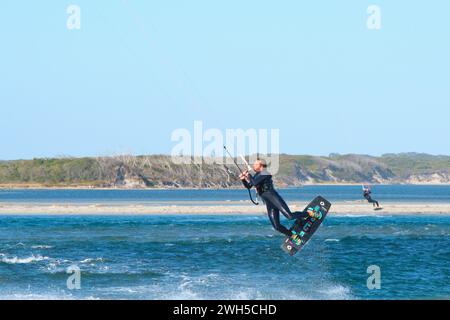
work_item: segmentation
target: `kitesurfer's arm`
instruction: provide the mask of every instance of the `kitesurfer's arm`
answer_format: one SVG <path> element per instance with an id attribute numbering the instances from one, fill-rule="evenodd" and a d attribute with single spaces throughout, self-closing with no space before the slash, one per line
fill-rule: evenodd
<path id="1" fill-rule="evenodd" d="M 250 183 L 245 179 L 242 180 L 242 181 L 245 188 L 250 189 L 252 188 L 252 184 L 251 186 Z"/>
<path id="2" fill-rule="evenodd" d="M 252 187 L 260 185 L 266 179 L 269 177 L 270 177 L 270 175 L 256 174 L 254 176 L 252 175 L 246 170 L 240 176 L 240 178 L 243 182 L 244 186 L 248 189 L 252 188 Z"/>
<path id="3" fill-rule="evenodd" d="M 251 189 L 251 187 L 261 185 L 266 179 L 271 177 L 270 175 L 260 174 L 259 173 L 254 175 L 255 176 L 251 175 L 247 170 L 245 173 L 246 180 Z"/>
<path id="4" fill-rule="evenodd" d="M 248 179 L 251 186 L 254 186 L 258 185 L 266 179 L 266 176 L 258 174 L 258 175 L 253 176 L 250 174 L 248 174 Z"/>
<path id="5" fill-rule="evenodd" d="M 245 173 L 240 174 L 239 178 L 240 178 L 245 188 L 250 189 L 252 188 L 252 185 L 248 182 L 247 178 L 248 180 L 248 175 L 249 175 L 247 171 L 243 172 Z"/>

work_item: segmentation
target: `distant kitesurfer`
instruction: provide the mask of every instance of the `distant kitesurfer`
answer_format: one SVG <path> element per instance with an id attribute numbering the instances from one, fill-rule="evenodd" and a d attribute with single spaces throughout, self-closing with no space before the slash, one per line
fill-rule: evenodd
<path id="1" fill-rule="evenodd" d="M 309 215 L 314 216 L 313 212 L 308 213 L 307 211 L 303 211 L 291 212 L 287 204 L 274 188 L 272 176 L 267 170 L 267 165 L 266 161 L 262 159 L 259 159 L 254 162 L 253 167 L 254 175 L 250 174 L 247 170 L 240 174 L 240 178 L 247 189 L 255 187 L 259 196 L 264 202 L 266 205 L 268 216 L 272 225 L 273 225 L 274 229 L 290 237 L 293 235 L 292 232 L 280 223 L 280 211 L 288 220 L 301 219 L 306 219 Z"/>
<path id="2" fill-rule="evenodd" d="M 363 185 L 363 197 L 370 203 L 372 203 L 374 207 L 380 208 L 379 202 L 373 199 L 372 200 L 371 193 L 372 193 L 371 188 L 369 185 Z"/>

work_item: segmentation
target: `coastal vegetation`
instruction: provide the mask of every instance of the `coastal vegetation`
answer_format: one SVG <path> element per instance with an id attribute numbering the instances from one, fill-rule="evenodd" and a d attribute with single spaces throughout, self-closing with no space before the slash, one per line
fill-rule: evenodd
<path id="1" fill-rule="evenodd" d="M 224 188 L 241 186 L 236 177 L 238 171 L 232 166 L 226 167 L 220 164 L 204 162 L 205 163 L 180 164 L 174 163 L 170 156 L 161 155 L 137 156 L 122 155 L 109 157 L 57 158 L 45 158 L 26 160 L 0 161 L 0 186 L 7 187 L 77 187 L 110 188 Z M 333 154 L 326 156 L 293 155 L 281 154 L 278 173 L 274 176 L 275 182 L 281 187 L 299 186 L 305 184 L 341 184 L 364 183 L 446 184 L 450 183 L 450 156 L 441 156 L 413 153 L 403 153 L 401 154 L 386 154 L 379 157 L 364 155 L 349 154 L 345 155 Z"/>

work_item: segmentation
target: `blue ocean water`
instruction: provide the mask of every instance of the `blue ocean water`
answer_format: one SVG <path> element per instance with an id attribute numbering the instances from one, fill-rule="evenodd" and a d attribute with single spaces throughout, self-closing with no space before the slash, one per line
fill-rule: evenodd
<path id="1" fill-rule="evenodd" d="M 73 203 L 94 202 L 117 202 L 150 203 L 175 201 L 179 202 L 188 201 L 232 201 L 247 200 L 247 192 L 241 189 L 199 190 L 113 190 L 78 190 L 74 189 L 64 190 L 59 189 L 51 190 L 27 189 L 0 190 L 0 202 L 39 202 L 48 203 L 69 202 Z M 406 185 L 377 185 L 372 187 L 374 198 L 382 202 L 398 201 L 403 202 L 429 202 L 433 203 L 450 202 L 450 186 L 442 185 L 426 185 L 422 186 Z M 300 188 L 278 189 L 285 199 L 291 201 L 308 201 L 320 194 L 331 201 L 353 201 L 362 199 L 361 186 L 305 186 Z"/>
<path id="2" fill-rule="evenodd" d="M 419 299 L 448 299 L 450 295 L 450 217 L 422 216 L 380 217 L 334 217 L 330 215 L 304 250 L 294 257 L 290 257 L 279 248 L 283 238 L 272 230 L 266 218 L 262 216 L 68 216 L 61 217 L 0 216 L 0 298 L 5 299 Z M 372 265 L 380 266 L 381 273 L 381 290 L 369 290 L 367 286 L 367 268 Z M 67 267 L 77 265 L 81 271 L 81 290 L 67 289 Z"/>
<path id="3" fill-rule="evenodd" d="M 291 258 L 280 249 L 283 237 L 273 230 L 264 214 L 253 216 L 219 216 L 215 215 L 195 216 L 0 216 L 0 299 L 420 299 L 450 299 L 450 216 L 384 216 L 380 215 L 333 216 L 332 211 L 302 252 Z M 17 202 L 139 202 L 148 200 L 155 201 L 222 200 L 235 196 L 237 200 L 247 196 L 239 190 L 230 192 L 190 190 L 172 192 L 160 191 L 147 193 L 143 191 L 101 191 L 8 190 L 0 192 L 0 203 Z M 388 199 L 386 188 L 394 188 L 390 199 L 417 201 L 446 202 L 450 191 L 449 187 L 437 187 L 375 186 L 380 199 Z M 332 199 L 350 200 L 358 197 L 359 188 L 347 187 L 312 187 L 293 190 L 282 190 L 283 195 L 308 200 L 320 193 Z M 369 290 L 367 286 L 367 267 L 377 265 L 381 271 L 381 290 Z M 74 265 L 81 269 L 81 290 L 67 289 L 67 268 Z"/>

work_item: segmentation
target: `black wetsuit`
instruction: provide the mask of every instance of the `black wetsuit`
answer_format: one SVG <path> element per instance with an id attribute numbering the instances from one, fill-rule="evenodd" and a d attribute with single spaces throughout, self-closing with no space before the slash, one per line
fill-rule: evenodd
<path id="1" fill-rule="evenodd" d="M 373 199 L 372 199 L 371 195 L 371 191 L 368 189 L 364 189 L 363 197 L 364 195 L 364 197 L 368 202 L 373 204 L 374 207 L 376 205 L 378 208 L 379 206 L 379 202 Z"/>
<path id="2" fill-rule="evenodd" d="M 291 212 L 287 204 L 274 188 L 273 185 L 272 176 L 266 170 L 260 173 L 257 173 L 253 176 L 249 174 L 249 181 L 242 180 L 245 187 L 248 189 L 255 187 L 260 197 L 266 205 L 268 216 L 275 230 L 276 230 L 288 236 L 292 236 L 292 232 L 280 223 L 280 212 L 288 219 L 290 220 L 309 217 L 308 213 L 303 211 L 297 212 Z"/>

